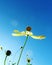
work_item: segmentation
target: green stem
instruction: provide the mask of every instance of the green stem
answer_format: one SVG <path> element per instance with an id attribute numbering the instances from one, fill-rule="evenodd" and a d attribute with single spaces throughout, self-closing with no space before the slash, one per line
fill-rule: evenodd
<path id="1" fill-rule="evenodd" d="M 26 44 L 28 38 L 28 34 L 27 36 L 22 49 L 18 60 L 17 65 L 19 65 L 20 60 L 22 55 L 22 53 Z"/>
<path id="2" fill-rule="evenodd" d="M 6 63 L 7 55 L 4 60 L 4 65 L 6 65 Z"/>

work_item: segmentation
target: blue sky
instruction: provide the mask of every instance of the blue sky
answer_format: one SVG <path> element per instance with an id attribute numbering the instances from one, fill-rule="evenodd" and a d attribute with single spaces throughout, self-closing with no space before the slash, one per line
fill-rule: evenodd
<path id="1" fill-rule="evenodd" d="M 19 31 L 23 31 L 25 30 L 27 26 L 31 26 L 33 34 L 36 35 L 45 35 L 46 37 L 46 39 L 39 41 L 41 40 L 35 40 L 30 37 L 29 38 L 28 40 L 22 56 L 21 60 L 19 65 L 26 65 L 26 56 L 28 53 L 31 59 L 32 57 L 32 62 L 31 60 L 32 65 L 52 65 L 52 1 L 50 0 L 0 0 L 0 45 L 3 47 L 3 51 L 0 51 L 0 65 L 3 65 L 4 57 L 5 59 L 5 54 L 6 50 L 9 50 L 7 49 L 11 50 L 12 53 L 10 57 L 7 58 L 7 63 L 9 60 L 13 60 L 11 62 L 15 61 L 17 62 L 20 51 L 17 52 L 17 51 L 20 47 L 21 46 L 22 46 L 24 42 L 26 37 L 14 37 L 11 35 L 14 29 L 18 29 Z M 15 58 L 15 59 L 12 58 L 16 57 Z M 16 56 L 15 54 L 16 52 Z"/>

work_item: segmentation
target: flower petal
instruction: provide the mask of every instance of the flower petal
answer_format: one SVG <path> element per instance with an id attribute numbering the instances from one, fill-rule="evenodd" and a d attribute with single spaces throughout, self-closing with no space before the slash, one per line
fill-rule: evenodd
<path id="1" fill-rule="evenodd" d="M 45 39 L 45 36 L 38 36 L 32 35 L 31 37 L 35 39 L 41 39 L 39 40 L 44 39 Z"/>
<path id="2" fill-rule="evenodd" d="M 12 33 L 12 36 L 24 36 L 24 34 L 18 33 L 20 34 Z"/>
<path id="3" fill-rule="evenodd" d="M 17 30 L 12 31 L 15 33 L 19 33 L 19 31 Z"/>

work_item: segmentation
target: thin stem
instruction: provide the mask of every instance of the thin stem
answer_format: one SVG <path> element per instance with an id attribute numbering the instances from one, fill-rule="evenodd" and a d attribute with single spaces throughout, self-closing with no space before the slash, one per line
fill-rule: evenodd
<path id="1" fill-rule="evenodd" d="M 6 63 L 7 55 L 4 60 L 4 65 L 6 65 Z"/>
<path id="2" fill-rule="evenodd" d="M 20 60 L 22 55 L 22 53 L 26 44 L 28 38 L 28 34 L 27 36 L 22 49 L 18 60 L 17 65 L 19 65 Z"/>

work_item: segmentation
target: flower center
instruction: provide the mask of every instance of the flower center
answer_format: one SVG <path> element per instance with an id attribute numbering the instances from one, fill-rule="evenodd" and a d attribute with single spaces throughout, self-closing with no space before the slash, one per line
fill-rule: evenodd
<path id="1" fill-rule="evenodd" d="M 29 25 L 26 29 L 27 31 L 31 31 L 31 27 Z"/>

